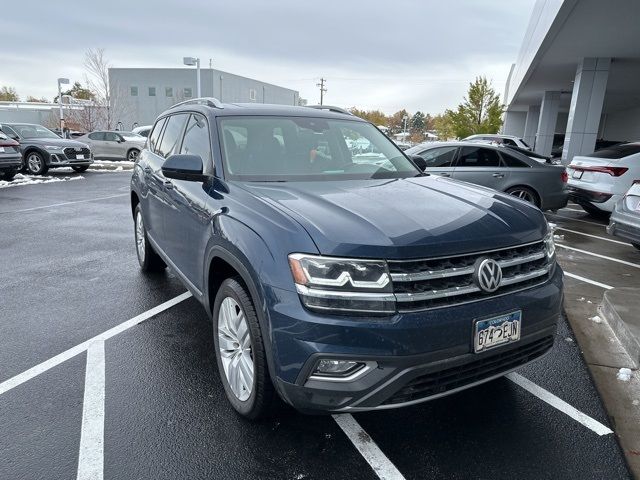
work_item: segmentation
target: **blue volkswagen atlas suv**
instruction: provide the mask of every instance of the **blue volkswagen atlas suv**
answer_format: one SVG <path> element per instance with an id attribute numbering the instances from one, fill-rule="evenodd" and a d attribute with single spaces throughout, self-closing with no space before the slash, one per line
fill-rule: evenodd
<path id="1" fill-rule="evenodd" d="M 160 115 L 135 165 L 131 183 L 131 202 L 138 259 L 143 272 L 171 268 L 211 317 L 218 371 L 229 401 L 239 413 L 251 419 L 267 414 L 281 400 L 304 412 L 346 412 L 401 407 L 441 396 L 499 377 L 547 353 L 552 347 L 562 300 L 562 271 L 556 264 L 553 236 L 540 210 L 510 195 L 422 172 L 418 159 L 409 158 L 372 124 L 338 109 L 221 103 L 214 99 L 195 99 L 178 104 Z"/>

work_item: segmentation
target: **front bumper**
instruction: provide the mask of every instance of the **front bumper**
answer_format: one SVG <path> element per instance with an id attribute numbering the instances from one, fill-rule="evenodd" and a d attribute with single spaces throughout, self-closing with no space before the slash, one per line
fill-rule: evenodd
<path id="1" fill-rule="evenodd" d="M 452 393 L 503 375 L 543 355 L 551 349 L 562 305 L 562 271 L 558 266 L 552 278 L 543 285 L 507 295 L 473 303 L 414 313 L 398 314 L 391 319 L 372 321 L 325 317 L 321 324 L 316 315 L 302 309 L 297 297 L 298 319 L 282 316 L 290 307 L 280 303 L 270 312 L 273 348 L 276 370 L 275 385 L 284 400 L 299 410 L 306 412 L 339 412 L 394 408 L 421 402 Z M 514 310 L 522 310 L 522 335 L 519 341 L 477 354 L 473 352 L 473 321 Z M 351 381 L 329 381 L 309 378 L 320 358 L 341 359 L 375 363 L 375 368 Z M 285 300 L 286 294 L 280 291 L 281 300 Z"/>
<path id="2" fill-rule="evenodd" d="M 618 206 L 614 210 L 610 218 L 610 222 L 606 229 L 608 234 L 619 237 L 634 244 L 640 244 L 640 215 L 628 213 L 623 210 Z"/>
<path id="3" fill-rule="evenodd" d="M 60 167 L 81 166 L 90 166 L 93 162 L 92 156 L 89 158 L 83 159 L 79 159 L 69 158 L 63 153 L 49 153 L 49 160 L 48 164 L 50 168 Z"/>

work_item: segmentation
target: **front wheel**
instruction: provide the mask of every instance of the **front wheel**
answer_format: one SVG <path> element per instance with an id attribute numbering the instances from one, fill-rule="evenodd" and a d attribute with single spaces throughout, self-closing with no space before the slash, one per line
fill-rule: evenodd
<path id="1" fill-rule="evenodd" d="M 6 170 L 8 171 L 0 172 L 0 180 L 8 181 L 12 181 L 17 173 L 17 171 L 15 170 Z"/>
<path id="2" fill-rule="evenodd" d="M 540 208 L 541 204 L 540 199 L 536 192 L 530 188 L 523 186 L 516 186 L 518 187 L 513 187 L 505 191 L 505 193 L 515 196 L 532 204 L 539 208 Z"/>
<path id="3" fill-rule="evenodd" d="M 82 165 L 78 166 L 72 166 L 72 168 L 75 172 L 80 173 L 84 172 L 90 167 L 87 165 Z"/>
<path id="4" fill-rule="evenodd" d="M 142 212 L 139 203 L 135 209 L 134 213 L 135 229 L 135 237 L 137 257 L 142 271 L 145 272 L 158 272 L 163 270 L 167 267 L 165 263 L 155 251 L 148 240 Z"/>
<path id="5" fill-rule="evenodd" d="M 33 175 L 43 175 L 48 171 L 48 167 L 43 157 L 40 153 L 36 152 L 31 152 L 27 155 L 26 162 L 26 166 L 27 172 Z"/>
<path id="6" fill-rule="evenodd" d="M 219 372 L 227 398 L 237 412 L 248 419 L 257 419 L 267 416 L 273 412 L 277 396 L 269 375 L 261 331 L 253 303 L 240 278 L 229 278 L 222 283 L 216 296 L 213 312 L 213 323 L 215 352 Z"/>

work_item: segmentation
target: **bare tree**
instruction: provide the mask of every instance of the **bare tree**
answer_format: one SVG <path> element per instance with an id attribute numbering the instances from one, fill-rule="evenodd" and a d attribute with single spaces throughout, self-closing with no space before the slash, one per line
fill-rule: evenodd
<path id="1" fill-rule="evenodd" d="M 87 50 L 85 54 L 84 65 L 87 75 L 86 81 L 90 89 L 94 94 L 96 99 L 96 103 L 103 107 L 103 111 L 105 115 L 105 121 L 107 129 L 112 129 L 112 114 L 109 79 L 109 69 L 111 65 L 105 56 L 105 50 L 101 48 Z"/>

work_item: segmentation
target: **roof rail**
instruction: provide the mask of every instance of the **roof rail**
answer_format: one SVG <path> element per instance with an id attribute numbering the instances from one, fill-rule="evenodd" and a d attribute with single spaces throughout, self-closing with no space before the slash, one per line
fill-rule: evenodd
<path id="1" fill-rule="evenodd" d="M 312 108 L 321 110 L 325 110 L 337 113 L 340 113 L 348 115 L 353 115 L 352 113 L 347 110 L 340 107 L 335 106 L 323 105 L 307 105 L 308 108 Z"/>
<path id="2" fill-rule="evenodd" d="M 201 98 L 196 98 L 177 103 L 170 108 L 173 108 L 178 106 L 194 104 L 205 105 L 214 108 L 223 109 L 224 105 L 217 98 L 211 97 L 199 97 Z"/>

